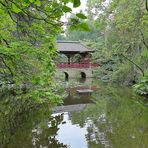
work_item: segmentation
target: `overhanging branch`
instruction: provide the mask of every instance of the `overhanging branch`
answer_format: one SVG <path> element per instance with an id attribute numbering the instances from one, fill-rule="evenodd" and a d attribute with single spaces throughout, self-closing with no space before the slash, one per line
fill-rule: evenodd
<path id="1" fill-rule="evenodd" d="M 146 43 L 143 32 L 140 30 L 141 35 L 142 37 L 142 41 L 143 43 L 147 49 L 148 51 L 148 45 Z"/>
<path id="2" fill-rule="evenodd" d="M 143 76 L 145 75 L 144 72 L 144 71 L 140 66 L 130 59 L 123 54 L 121 54 L 122 56 L 133 64 L 140 70 Z"/>

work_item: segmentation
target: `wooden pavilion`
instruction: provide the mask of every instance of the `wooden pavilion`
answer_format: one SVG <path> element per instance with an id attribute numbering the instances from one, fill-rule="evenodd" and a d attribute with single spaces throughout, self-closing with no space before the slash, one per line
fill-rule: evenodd
<path id="1" fill-rule="evenodd" d="M 82 67 L 87 68 L 91 66 L 98 66 L 98 64 L 92 64 L 91 59 L 91 53 L 94 51 L 84 46 L 81 42 L 75 41 L 58 41 L 57 43 L 58 53 L 60 54 L 64 54 L 68 59 L 67 63 L 58 63 L 58 68 L 84 68 Z M 75 55 L 76 55 L 78 54 L 80 55 L 80 59 L 79 62 L 75 62 L 74 59 Z"/>

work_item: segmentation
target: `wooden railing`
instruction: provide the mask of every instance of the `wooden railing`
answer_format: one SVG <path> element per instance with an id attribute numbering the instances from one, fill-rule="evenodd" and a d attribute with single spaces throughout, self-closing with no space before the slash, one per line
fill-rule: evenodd
<path id="1" fill-rule="evenodd" d="M 56 65 L 58 66 L 56 67 L 61 68 L 89 68 L 93 67 L 92 68 L 101 66 L 99 64 L 85 63 L 73 63 L 69 64 L 65 63 L 61 63 Z"/>

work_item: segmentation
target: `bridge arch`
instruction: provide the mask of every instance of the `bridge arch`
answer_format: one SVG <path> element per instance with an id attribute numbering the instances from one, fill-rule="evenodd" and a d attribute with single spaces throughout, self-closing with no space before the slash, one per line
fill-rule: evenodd
<path id="1" fill-rule="evenodd" d="M 69 74 L 68 73 L 64 71 L 63 74 L 64 72 L 65 77 L 65 81 L 68 81 L 69 79 Z"/>
<path id="2" fill-rule="evenodd" d="M 80 73 L 82 79 L 86 79 L 86 73 L 82 71 Z"/>

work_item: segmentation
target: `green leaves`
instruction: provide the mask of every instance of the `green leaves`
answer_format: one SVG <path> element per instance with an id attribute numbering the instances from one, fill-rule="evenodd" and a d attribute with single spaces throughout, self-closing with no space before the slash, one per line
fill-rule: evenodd
<path id="1" fill-rule="evenodd" d="M 36 0 L 34 3 L 38 6 L 42 5 L 41 4 L 40 0 Z"/>
<path id="2" fill-rule="evenodd" d="M 79 26 L 80 29 L 84 31 L 90 31 L 90 29 L 87 23 L 81 23 Z"/>
<path id="3" fill-rule="evenodd" d="M 81 3 L 80 0 L 72 0 L 73 4 L 73 8 L 74 6 L 75 8 L 80 6 Z"/>
<path id="4" fill-rule="evenodd" d="M 32 3 L 36 0 L 28 0 Z"/>
<path id="5" fill-rule="evenodd" d="M 139 83 L 133 86 L 135 91 L 139 94 L 142 95 L 147 95 L 148 93 L 148 76 L 144 76 L 146 77 L 143 77 Z"/>
<path id="6" fill-rule="evenodd" d="M 41 1 L 39 0 L 25 0 L 25 2 L 26 4 L 33 3 L 37 5 L 38 6 L 42 5 L 41 4 Z"/>
<path id="7" fill-rule="evenodd" d="M 62 7 L 63 12 L 67 12 L 65 13 L 70 12 L 73 10 L 71 8 L 65 5 Z"/>
<path id="8" fill-rule="evenodd" d="M 55 36 L 62 30 L 61 28 L 62 22 L 60 21 L 62 16 L 66 13 L 70 12 L 73 10 L 66 5 L 70 2 L 72 2 L 74 7 L 80 6 L 80 0 L 19 0 L 9 0 L 4 4 L 7 6 L 0 6 L 1 11 L 0 20 L 1 24 L 0 25 L 0 31 L 1 35 L 0 40 L 2 40 L 2 45 L 0 45 L 0 52 L 4 61 L 7 65 L 1 68 L 3 74 L 7 73 L 9 74 L 13 73 L 12 77 L 7 78 L 11 80 L 17 85 L 19 85 L 28 82 L 34 83 L 41 88 L 43 88 L 50 85 L 52 81 L 53 77 L 55 73 L 55 67 L 54 60 L 56 56 L 55 41 Z M 76 19 L 72 19 L 72 28 L 75 29 L 88 30 L 87 24 L 80 22 L 80 19 L 86 19 L 85 15 L 78 13 Z M 43 98 L 50 95 L 49 90 L 46 94 L 44 90 L 40 93 L 43 94 Z M 7 10 L 5 9 L 9 9 L 9 15 Z M 49 46 L 49 44 L 53 44 L 53 46 Z M 16 26 L 16 22 L 19 24 Z"/>
<path id="9" fill-rule="evenodd" d="M 21 8 L 20 10 L 15 4 L 12 4 L 12 8 L 15 13 L 17 13 L 21 12 Z"/>
<path id="10" fill-rule="evenodd" d="M 76 16 L 81 19 L 87 19 L 87 18 L 84 14 L 80 13 L 77 13 Z"/>
<path id="11" fill-rule="evenodd" d="M 71 18 L 70 22 L 71 22 L 70 30 L 79 30 L 86 31 L 90 31 L 90 29 L 87 23 L 85 22 L 80 22 L 80 20 L 76 18 Z"/>
<path id="12" fill-rule="evenodd" d="M 90 29 L 87 23 L 81 23 L 79 24 L 72 25 L 70 26 L 70 30 L 73 30 L 71 31 L 76 30 L 89 31 L 90 31 Z"/>
<path id="13" fill-rule="evenodd" d="M 22 6 L 27 7 L 29 6 L 32 1 L 34 2 L 36 0 L 24 0 L 19 3 L 22 3 Z M 17 3 L 18 5 L 20 4 L 18 3 Z"/>

